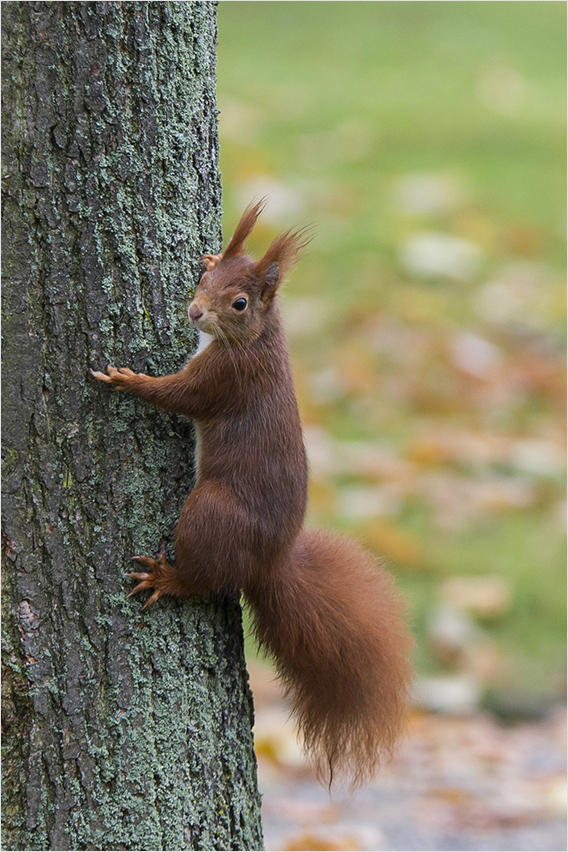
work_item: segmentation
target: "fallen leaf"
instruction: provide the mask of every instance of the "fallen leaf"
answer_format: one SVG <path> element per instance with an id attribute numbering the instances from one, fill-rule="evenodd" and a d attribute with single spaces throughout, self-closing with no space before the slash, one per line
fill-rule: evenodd
<path id="1" fill-rule="evenodd" d="M 465 200 L 464 192 L 460 182 L 455 178 L 447 175 L 425 172 L 420 172 L 407 175 L 399 179 L 394 189 L 395 201 L 397 207 L 405 213 L 417 215 L 446 213 L 463 204 Z"/>
<path id="2" fill-rule="evenodd" d="M 459 282 L 472 281 L 476 276 L 481 266 L 482 256 L 481 249 L 474 243 L 443 232 L 428 231 L 417 233 L 407 239 L 400 250 L 400 261 L 405 271 L 424 279 L 447 278 Z"/>
<path id="3" fill-rule="evenodd" d="M 306 765 L 306 758 L 299 743 L 295 723 L 291 720 L 289 710 L 284 706 L 273 706 L 265 709 L 261 712 L 256 714 L 254 730 L 254 744 L 256 753 L 269 759 L 283 767 L 295 769 L 303 769 Z"/>
<path id="4" fill-rule="evenodd" d="M 457 576 L 449 579 L 442 584 L 439 590 L 439 597 L 447 603 L 480 619 L 492 619 L 499 618 L 509 612 L 512 605 L 512 590 L 510 584 L 502 577 L 494 575 L 483 575 L 474 577 Z"/>
<path id="5" fill-rule="evenodd" d="M 423 563 L 423 551 L 419 543 L 412 534 L 400 528 L 393 523 L 383 519 L 365 525 L 358 528 L 358 532 L 369 547 L 377 554 L 402 565 L 415 567 Z"/>
<path id="6" fill-rule="evenodd" d="M 430 613 L 426 627 L 428 640 L 436 657 L 444 664 L 452 666 L 459 666 L 463 661 L 465 652 L 473 646 L 479 643 L 483 635 L 480 629 L 473 621 L 468 614 L 446 603 L 435 605 Z"/>
<path id="7" fill-rule="evenodd" d="M 338 489 L 338 511 L 341 516 L 351 521 L 356 521 L 376 518 L 380 516 L 397 514 L 401 507 L 400 499 L 393 489 L 385 485 L 376 485 L 372 486 L 360 484 L 342 487 Z"/>
<path id="8" fill-rule="evenodd" d="M 470 674 L 457 674 L 449 676 L 427 677 L 419 678 L 415 684 L 413 692 L 413 699 L 416 704 L 421 707 L 437 713 L 465 715 L 472 712 L 478 707 L 481 699 L 481 687 L 479 681 Z"/>

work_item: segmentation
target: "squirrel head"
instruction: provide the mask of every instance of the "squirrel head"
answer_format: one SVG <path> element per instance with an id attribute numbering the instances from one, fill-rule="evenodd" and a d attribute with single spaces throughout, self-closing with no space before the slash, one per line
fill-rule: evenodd
<path id="1" fill-rule="evenodd" d="M 232 237 L 223 253 L 214 255 L 208 254 L 200 258 L 206 269 L 197 287 L 194 298 L 189 307 L 189 318 L 201 330 L 226 341 L 236 340 L 240 342 L 252 341 L 262 333 L 267 313 L 270 309 L 282 281 L 297 259 L 300 250 L 307 245 L 309 238 L 305 229 L 287 231 L 276 238 L 259 261 L 255 261 L 244 253 L 245 243 L 265 205 L 264 199 L 245 210 Z"/>

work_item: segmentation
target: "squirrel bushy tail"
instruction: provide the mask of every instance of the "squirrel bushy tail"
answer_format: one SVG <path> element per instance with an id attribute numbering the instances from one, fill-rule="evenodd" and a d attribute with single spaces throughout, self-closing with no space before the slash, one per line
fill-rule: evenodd
<path id="1" fill-rule="evenodd" d="M 273 656 L 298 721 L 304 745 L 315 761 L 319 775 L 331 782 L 337 774 L 351 776 L 354 786 L 362 783 L 375 772 L 382 755 L 389 755 L 404 724 L 411 671 L 409 653 L 412 642 L 404 620 L 403 606 L 394 588 L 392 577 L 380 567 L 372 556 L 347 537 L 323 530 L 308 530 L 300 533 L 288 558 L 262 588 L 247 596 L 256 617 L 255 629 L 260 644 Z"/>

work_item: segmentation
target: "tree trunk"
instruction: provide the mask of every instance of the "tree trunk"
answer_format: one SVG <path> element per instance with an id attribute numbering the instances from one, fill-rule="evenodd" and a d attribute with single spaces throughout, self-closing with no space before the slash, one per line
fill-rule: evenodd
<path id="1" fill-rule="evenodd" d="M 164 539 L 169 555 L 176 518 L 193 481 L 192 425 L 98 384 L 87 372 L 110 363 L 161 375 L 181 368 L 193 344 L 185 312 L 199 272 L 199 254 L 220 249 L 220 192 L 215 93 L 215 4 L 199 2 L 3 3 L 4 299 L 4 664 L 4 849 L 260 849 L 262 842 L 251 731 L 252 705 L 245 672 L 239 602 L 226 596 L 181 602 L 163 598 L 142 616 L 140 598 L 127 600 L 132 554 L 155 553 Z"/>

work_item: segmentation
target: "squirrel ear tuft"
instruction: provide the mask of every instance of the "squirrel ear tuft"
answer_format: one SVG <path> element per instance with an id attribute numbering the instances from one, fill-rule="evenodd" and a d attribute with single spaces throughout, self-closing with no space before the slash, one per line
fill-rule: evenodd
<path id="1" fill-rule="evenodd" d="M 263 282 L 265 289 L 269 288 L 273 293 L 295 263 L 301 250 L 307 245 L 311 237 L 309 230 L 304 228 L 296 231 L 290 230 L 278 236 L 271 244 L 263 257 L 254 265 L 254 270 L 259 279 Z"/>
<path id="2" fill-rule="evenodd" d="M 216 267 L 222 259 L 223 255 L 219 254 L 211 255 L 213 254 L 207 254 L 200 257 L 200 262 L 205 266 L 208 271 Z"/>
<path id="3" fill-rule="evenodd" d="M 244 255 L 245 241 L 250 234 L 258 218 L 266 204 L 266 198 L 262 198 L 258 203 L 249 205 L 244 212 L 237 226 L 233 236 L 226 247 L 223 257 L 227 258 Z"/>

